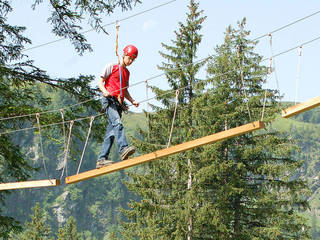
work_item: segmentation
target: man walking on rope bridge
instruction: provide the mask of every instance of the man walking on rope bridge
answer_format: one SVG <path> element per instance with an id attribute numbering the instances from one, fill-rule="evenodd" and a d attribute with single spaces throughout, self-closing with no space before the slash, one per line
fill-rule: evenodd
<path id="1" fill-rule="evenodd" d="M 138 49 L 132 45 L 128 45 L 123 50 L 123 56 L 119 64 L 112 63 L 106 65 L 98 82 L 98 86 L 104 96 L 102 99 L 102 108 L 108 119 L 106 131 L 102 148 L 97 160 L 96 168 L 100 168 L 114 163 L 108 157 L 115 138 L 118 145 L 118 149 L 122 160 L 126 159 L 135 152 L 135 148 L 128 145 L 123 124 L 121 121 L 122 112 L 127 109 L 123 102 L 125 98 L 132 103 L 135 107 L 139 107 L 139 102 L 135 101 L 131 96 L 127 88 L 129 87 L 129 79 L 130 73 L 127 68 L 135 59 L 138 55 Z"/>

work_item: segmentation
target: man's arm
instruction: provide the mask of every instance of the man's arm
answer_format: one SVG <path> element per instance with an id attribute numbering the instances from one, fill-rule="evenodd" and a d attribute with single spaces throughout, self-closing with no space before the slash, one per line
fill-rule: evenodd
<path id="1" fill-rule="evenodd" d="M 125 92 L 125 98 L 129 101 L 135 106 L 138 107 L 139 106 L 139 102 L 135 101 L 131 96 L 128 90 L 128 88 Z"/>
<path id="2" fill-rule="evenodd" d="M 98 81 L 98 86 L 104 97 L 106 97 L 110 96 L 110 94 L 105 87 L 105 83 L 107 80 L 109 76 L 112 72 L 112 71 L 114 64 L 110 63 L 112 64 L 107 64 L 103 70 Z"/>
<path id="3" fill-rule="evenodd" d="M 110 96 L 110 94 L 106 89 L 104 85 L 105 85 L 105 81 L 108 80 L 103 77 L 100 77 L 99 81 L 98 82 L 98 86 L 104 97 L 106 97 Z"/>

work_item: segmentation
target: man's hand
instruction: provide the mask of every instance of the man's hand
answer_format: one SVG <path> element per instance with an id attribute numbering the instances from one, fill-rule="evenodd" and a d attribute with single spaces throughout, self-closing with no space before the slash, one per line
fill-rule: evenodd
<path id="1" fill-rule="evenodd" d="M 134 100 L 133 99 L 132 104 L 136 107 L 138 107 L 140 103 Z"/>
<path id="2" fill-rule="evenodd" d="M 109 97 L 110 95 L 110 93 L 106 90 L 102 92 L 103 96 L 105 97 Z"/>

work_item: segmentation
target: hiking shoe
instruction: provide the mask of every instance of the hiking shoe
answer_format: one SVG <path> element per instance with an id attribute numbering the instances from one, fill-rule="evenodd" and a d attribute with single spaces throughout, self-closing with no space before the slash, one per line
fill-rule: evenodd
<path id="1" fill-rule="evenodd" d="M 135 148 L 133 147 L 125 147 L 121 152 L 121 159 L 124 160 L 129 159 L 127 158 L 135 152 Z"/>
<path id="2" fill-rule="evenodd" d="M 96 164 L 96 167 L 97 169 L 103 167 L 113 164 L 114 162 L 110 160 L 104 159 L 106 158 L 102 158 L 98 160 Z"/>

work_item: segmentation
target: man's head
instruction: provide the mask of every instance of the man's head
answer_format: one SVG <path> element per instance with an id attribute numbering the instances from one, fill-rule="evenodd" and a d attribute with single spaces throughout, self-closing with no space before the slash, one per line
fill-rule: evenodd
<path id="1" fill-rule="evenodd" d="M 135 59 L 138 55 L 138 50 L 135 46 L 131 45 L 127 45 L 123 50 L 123 60 L 125 65 L 127 66 L 131 65 L 131 64 Z"/>

